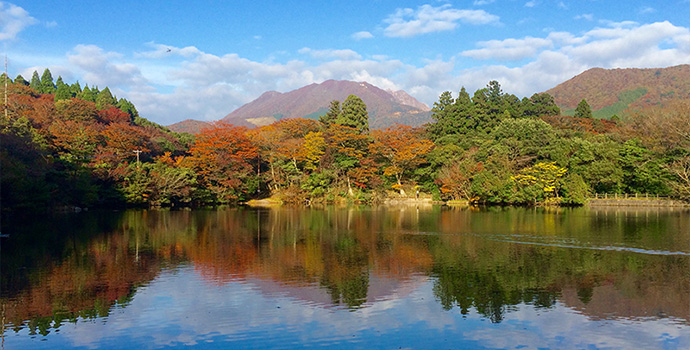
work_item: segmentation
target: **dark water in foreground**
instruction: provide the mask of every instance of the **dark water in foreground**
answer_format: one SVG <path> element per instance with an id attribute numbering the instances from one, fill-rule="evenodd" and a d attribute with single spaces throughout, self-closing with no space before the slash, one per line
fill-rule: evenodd
<path id="1" fill-rule="evenodd" d="M 496 348 L 515 349 L 648 348 L 690 349 L 690 211 L 681 209 L 462 209 L 430 207 L 228 209 L 208 211 L 151 211 L 95 212 L 4 220 L 1 245 L 0 295 L 3 349 L 262 348 L 291 349 L 309 347 L 380 349 L 425 349 Z"/>

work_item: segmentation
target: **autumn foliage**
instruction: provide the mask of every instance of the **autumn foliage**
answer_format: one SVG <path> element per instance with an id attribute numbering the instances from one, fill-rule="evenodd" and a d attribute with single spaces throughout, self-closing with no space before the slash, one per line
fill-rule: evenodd
<path id="1" fill-rule="evenodd" d="M 462 88 L 457 98 L 445 91 L 431 111 L 434 122 L 418 129 L 398 124 L 384 129 L 369 129 L 367 107 L 356 95 L 349 96 L 346 104 L 331 100 L 329 112 L 319 120 L 290 118 L 252 130 L 217 122 L 196 135 L 176 134 L 139 116 L 131 102 L 117 99 L 106 89 L 75 87 L 71 97 L 58 97 L 18 83 L 9 84 L 7 116 L 1 118 L 3 175 L 2 182 L 3 205 L 10 208 L 58 206 L 186 206 L 232 204 L 274 196 L 284 202 L 305 203 L 360 202 L 369 203 L 394 198 L 453 200 L 492 204 L 582 204 L 591 193 L 646 193 L 687 198 L 686 162 L 689 155 L 688 104 L 681 101 L 624 115 L 621 121 L 562 116 L 552 97 L 544 93 L 521 99 L 503 92 L 495 80 L 472 96 Z"/>

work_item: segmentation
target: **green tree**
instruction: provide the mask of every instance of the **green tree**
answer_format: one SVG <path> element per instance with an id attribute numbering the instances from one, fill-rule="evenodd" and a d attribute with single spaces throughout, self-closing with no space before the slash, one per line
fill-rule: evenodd
<path id="1" fill-rule="evenodd" d="M 46 68 L 43 73 L 41 77 L 40 82 L 39 92 L 45 94 L 51 94 L 55 93 L 55 89 L 56 90 L 52 75 L 49 69 L 47 68 Z"/>
<path id="2" fill-rule="evenodd" d="M 85 101 L 92 102 L 96 103 L 95 102 L 96 100 L 96 96 L 93 90 L 87 85 L 85 85 L 84 89 L 76 96 L 79 98 Z"/>
<path id="3" fill-rule="evenodd" d="M 78 81 L 69 86 L 71 87 L 69 88 L 71 96 L 74 97 L 78 96 L 82 91 L 82 89 Z"/>
<path id="4" fill-rule="evenodd" d="M 105 110 L 111 108 L 117 104 L 117 100 L 113 96 L 108 87 L 107 87 L 98 93 L 95 101 L 97 109 L 101 110 Z"/>
<path id="5" fill-rule="evenodd" d="M 361 99 L 354 95 L 349 95 L 342 105 L 342 112 L 338 119 L 337 117 L 336 123 L 340 125 L 351 127 L 357 130 L 359 134 L 365 135 L 369 133 L 369 127 L 367 107 Z"/>
<path id="6" fill-rule="evenodd" d="M 436 122 L 428 124 L 427 131 L 434 142 L 444 136 L 458 132 L 452 127 L 454 118 L 453 109 L 454 100 L 450 91 L 444 91 L 440 96 L 438 102 L 435 102 L 431 110 L 431 118 Z"/>
<path id="7" fill-rule="evenodd" d="M 592 118 L 592 113 L 591 108 L 584 98 L 578 104 L 575 111 L 575 115 L 574 116 L 578 118 Z"/>
<path id="8" fill-rule="evenodd" d="M 319 120 L 326 128 L 336 121 L 342 112 L 341 109 L 339 100 L 334 100 L 330 102 L 330 103 L 328 112 L 324 115 L 319 118 Z"/>
<path id="9" fill-rule="evenodd" d="M 3 89 L 5 83 L 10 84 L 12 83 L 12 79 L 7 77 L 8 76 L 4 73 L 3 72 L 0 76 L 0 83 L 2 86 Z"/>
<path id="10" fill-rule="evenodd" d="M 666 194 L 670 191 L 666 184 L 670 183 L 671 181 L 659 158 L 654 156 L 652 152 L 643 146 L 639 140 L 628 140 L 621 148 L 619 152 L 619 166 L 623 172 L 623 178 L 626 193 L 643 193 Z"/>
<path id="11" fill-rule="evenodd" d="M 523 100 L 523 107 L 525 116 L 533 117 L 552 116 L 560 115 L 560 108 L 556 104 L 554 98 L 550 94 L 546 93 L 535 93 L 528 99 Z"/>
<path id="12" fill-rule="evenodd" d="M 562 188 L 561 186 L 562 197 L 561 204 L 568 205 L 581 205 L 585 204 L 590 192 L 590 188 L 581 176 L 575 173 L 569 173 L 562 181 Z"/>
<path id="13" fill-rule="evenodd" d="M 130 115 L 131 120 L 134 121 L 139 115 L 137 110 L 133 103 L 121 97 L 116 106 L 118 108 L 122 111 Z"/>
<path id="14" fill-rule="evenodd" d="M 17 75 L 17 76 L 14 81 L 16 85 L 17 84 L 23 85 L 25 86 L 29 86 L 29 82 L 21 75 Z"/>
<path id="15" fill-rule="evenodd" d="M 29 86 L 37 92 L 40 92 L 41 85 L 41 81 L 37 71 L 34 71 L 32 75 L 31 81 Z"/>
<path id="16" fill-rule="evenodd" d="M 71 98 L 72 96 L 70 92 L 69 86 L 63 83 L 64 84 L 59 85 L 57 89 L 55 94 L 54 101 L 66 100 Z"/>

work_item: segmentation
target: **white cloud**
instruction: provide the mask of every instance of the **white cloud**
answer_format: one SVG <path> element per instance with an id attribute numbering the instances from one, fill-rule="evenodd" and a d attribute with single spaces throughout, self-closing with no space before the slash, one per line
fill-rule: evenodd
<path id="1" fill-rule="evenodd" d="M 27 11 L 20 7 L 15 5 L 2 2 L 0 2 L 0 41 L 7 40 L 11 40 L 16 38 L 17 34 L 25 28 L 38 22 L 35 18 L 31 17 Z"/>
<path id="2" fill-rule="evenodd" d="M 536 6 L 537 4 L 537 2 L 535 1 L 527 1 L 529 2 L 525 3 L 525 7 L 531 8 Z"/>
<path id="3" fill-rule="evenodd" d="M 134 64 L 123 62 L 123 55 L 116 53 L 106 53 L 100 47 L 93 45 L 77 45 L 72 52 L 67 55 L 68 62 L 81 71 L 82 81 L 91 85 L 108 86 L 112 88 L 118 87 L 137 88 L 141 88 L 146 86 L 147 82 L 142 75 L 138 67 Z"/>
<path id="4" fill-rule="evenodd" d="M 358 60 L 362 58 L 359 54 L 352 50 L 348 49 L 334 50 L 335 49 L 320 50 L 316 50 L 308 48 L 303 48 L 299 50 L 298 49 L 298 53 L 307 54 L 314 58 L 319 59 L 329 59 L 333 58 L 343 60 Z"/>
<path id="5" fill-rule="evenodd" d="M 639 14 L 648 14 L 657 12 L 656 9 L 648 6 L 644 7 L 642 7 L 639 11 L 638 10 Z"/>
<path id="6" fill-rule="evenodd" d="M 450 5 L 443 5 L 439 7 L 433 7 L 430 5 L 422 5 L 416 10 L 408 8 L 402 9 L 398 9 L 383 22 L 389 24 L 384 30 L 385 35 L 391 37 L 410 37 L 422 34 L 452 30 L 456 28 L 459 22 L 476 25 L 498 23 L 499 17 L 488 13 L 483 10 L 463 10 L 450 8 Z"/>
<path id="7" fill-rule="evenodd" d="M 203 53 L 195 47 L 191 46 L 180 48 L 175 47 L 161 44 L 157 44 L 153 42 L 150 42 L 146 44 L 154 49 L 150 51 L 134 53 L 136 57 L 155 58 L 161 58 L 173 56 L 177 55 L 188 58 Z"/>
<path id="8" fill-rule="evenodd" d="M 461 53 L 464 56 L 482 60 L 492 59 L 502 61 L 507 61 L 520 60 L 527 57 L 534 57 L 539 50 L 552 44 L 551 40 L 539 38 L 528 37 L 521 39 L 491 40 L 477 43 L 477 45 L 483 47 L 482 49 L 468 50 Z"/>
<path id="9" fill-rule="evenodd" d="M 361 32 L 357 32 L 351 35 L 352 38 L 356 40 L 369 39 L 375 37 L 370 32 L 366 31 L 359 31 Z"/>
<path id="10" fill-rule="evenodd" d="M 475 0 L 472 5 L 479 6 L 490 4 L 495 2 L 495 0 Z"/>
<path id="11" fill-rule="evenodd" d="M 367 81 L 382 88 L 403 89 L 422 102 L 432 106 L 442 91 L 448 90 L 456 92 L 464 85 L 470 93 L 497 79 L 505 91 L 523 97 L 548 89 L 590 68 L 663 67 L 687 63 L 690 52 L 690 29 L 663 22 L 642 25 L 631 22 L 608 23 L 583 33 L 551 32 L 541 38 L 535 37 L 512 38 L 479 42 L 476 49 L 462 52 L 457 57 L 430 59 L 415 66 L 384 55 L 371 55 L 369 59 L 350 49 L 340 50 L 304 48 L 298 51 L 305 58 L 283 62 L 251 60 L 234 53 L 219 56 L 203 52 L 194 47 L 180 48 L 150 42 L 144 51 L 128 56 L 91 45 L 77 45 L 64 61 L 49 66 L 55 77 L 59 71 L 67 81 L 79 80 L 83 84 L 108 86 L 118 95 L 134 102 L 142 116 L 166 125 L 187 119 L 217 120 L 269 90 L 285 92 L 313 83 L 319 83 L 329 79 Z M 460 67 L 456 60 L 466 59 L 521 60 L 525 62 L 515 66 L 487 64 L 469 68 Z M 174 59 L 166 59 L 166 54 L 174 54 Z"/>
<path id="12" fill-rule="evenodd" d="M 507 92 L 527 96 L 535 92 L 543 91 L 576 75 L 587 69 L 595 67 L 610 68 L 639 68 L 666 67 L 687 63 L 690 56 L 690 32 L 688 28 L 675 26 L 668 22 L 663 22 L 641 25 L 631 22 L 609 23 L 608 28 L 595 28 L 579 36 L 564 32 L 553 32 L 544 39 L 552 45 L 543 47 L 543 51 L 538 52 L 529 62 L 522 66 L 511 68 L 504 66 L 485 66 L 460 73 L 457 79 L 473 89 L 490 80 L 498 80 Z M 497 43 L 502 44 L 512 41 L 508 39 Z"/>
<path id="13" fill-rule="evenodd" d="M 577 20 L 583 19 L 588 21 L 592 21 L 594 18 L 593 14 L 582 14 L 574 17 Z"/>

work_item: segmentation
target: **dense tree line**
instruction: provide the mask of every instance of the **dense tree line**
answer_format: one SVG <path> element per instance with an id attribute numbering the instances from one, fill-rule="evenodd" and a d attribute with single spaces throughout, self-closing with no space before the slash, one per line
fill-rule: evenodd
<path id="1" fill-rule="evenodd" d="M 374 202 L 389 197 L 425 195 L 444 200 L 459 200 L 491 204 L 582 204 L 591 193 L 648 193 L 690 199 L 690 115 L 687 101 L 630 114 L 622 121 L 592 119 L 589 107 L 583 99 L 576 117 L 561 116 L 552 96 L 544 93 L 521 99 L 503 92 L 495 80 L 470 96 L 463 87 L 456 98 L 445 91 L 431 109 L 433 121 L 421 129 L 398 125 L 382 130 L 369 130 L 366 105 L 354 94 L 343 101 L 332 101 L 328 112 L 318 120 L 289 118 L 254 130 L 218 123 L 195 136 L 174 133 L 139 116 L 132 102 L 114 97 L 109 89 L 65 84 L 59 76 L 55 84 L 49 69 L 40 77 L 35 71 L 29 83 L 21 76 L 7 82 L 9 102 L 0 124 L 2 135 L 2 204 L 4 208 L 67 206 L 186 206 L 232 204 L 273 195 L 286 202 Z"/>

